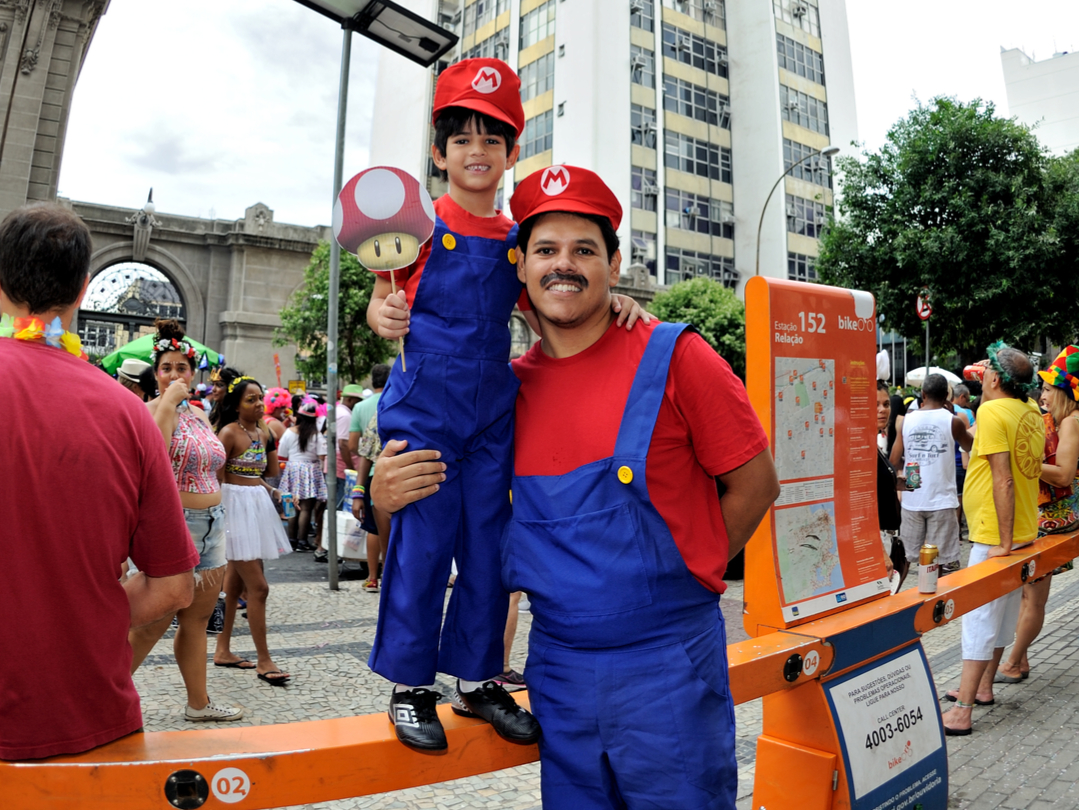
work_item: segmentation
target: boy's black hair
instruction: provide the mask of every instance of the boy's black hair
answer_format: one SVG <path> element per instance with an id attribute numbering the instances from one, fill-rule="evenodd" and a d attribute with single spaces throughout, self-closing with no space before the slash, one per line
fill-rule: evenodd
<path id="1" fill-rule="evenodd" d="M 600 215 L 574 212 L 544 212 L 533 216 L 520 223 L 517 238 L 518 247 L 527 252 L 528 246 L 532 231 L 538 219 L 548 213 L 565 213 L 585 219 L 596 224 L 599 228 L 604 241 L 607 254 L 606 258 L 609 263 L 612 256 L 620 247 L 620 241 L 608 218 Z"/>
<path id="2" fill-rule="evenodd" d="M 462 132 L 471 124 L 483 133 L 502 137 L 506 144 L 507 156 L 513 150 L 517 135 L 516 130 L 512 125 L 495 118 L 467 108 L 454 106 L 446 108 L 440 111 L 435 121 L 435 132 L 434 145 L 441 155 L 446 156 L 446 147 L 450 138 Z M 446 181 L 448 177 L 446 170 L 439 170 L 442 180 Z"/>

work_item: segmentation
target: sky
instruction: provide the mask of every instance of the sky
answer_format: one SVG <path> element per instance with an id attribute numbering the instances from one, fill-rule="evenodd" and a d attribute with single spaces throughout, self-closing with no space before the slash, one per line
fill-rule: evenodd
<path id="1" fill-rule="evenodd" d="M 342 32 L 335 23 L 292 0 L 112 0 L 97 29 L 73 96 L 58 193 L 70 199 L 135 208 L 142 205 L 151 186 L 158 212 L 233 220 L 258 201 L 273 209 L 275 221 L 305 225 L 330 224 L 334 146 Z M 875 150 L 884 143 L 889 128 L 916 104 L 940 95 L 992 101 L 1002 114 L 1008 110 L 999 49 L 1020 47 L 1039 60 L 1080 47 L 1080 4 L 1072 0 L 906 0 L 900 4 L 870 0 L 847 0 L 859 135 L 864 149 Z M 379 45 L 353 34 L 344 178 L 368 166 Z M 380 126 L 393 126 L 393 117 L 380 119 Z"/>

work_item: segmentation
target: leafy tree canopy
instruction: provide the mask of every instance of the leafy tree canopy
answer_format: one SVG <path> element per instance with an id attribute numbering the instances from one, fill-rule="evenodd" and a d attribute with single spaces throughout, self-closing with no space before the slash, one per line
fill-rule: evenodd
<path id="1" fill-rule="evenodd" d="M 743 303 L 737 298 L 734 292 L 713 279 L 702 277 L 676 283 L 666 292 L 658 293 L 648 310 L 664 321 L 688 323 L 695 327 L 702 336 L 731 366 L 736 375 L 745 380 L 745 312 Z"/>
<path id="2" fill-rule="evenodd" d="M 1075 335 L 1078 294 L 1078 192 L 1077 151 L 1059 158 L 1050 157 L 1027 126 L 995 116 L 993 104 L 976 100 L 968 104 L 941 97 L 915 109 L 891 129 L 880 152 L 839 160 L 842 194 L 839 215 L 822 239 L 816 270 L 825 283 L 872 291 L 888 328 L 917 341 L 924 331 L 914 307 L 921 288 L 929 287 L 933 312 L 930 323 L 932 349 L 938 356 L 956 351 L 967 363 L 982 356 L 986 346 L 999 338 L 1024 350 L 1038 349 L 1040 337 L 1058 343 L 1068 342 Z"/>
<path id="3" fill-rule="evenodd" d="M 312 254 L 311 262 L 305 270 L 303 282 L 281 313 L 282 325 L 276 332 L 274 344 L 280 346 L 295 344 L 299 350 L 309 354 L 297 360 L 297 369 L 308 379 L 322 380 L 326 378 L 327 366 L 326 334 L 328 321 L 330 244 L 322 241 Z M 393 353 L 392 344 L 376 335 L 367 324 L 366 313 L 375 282 L 375 275 L 362 267 L 355 255 L 342 250 L 340 264 L 338 335 L 339 339 L 338 363 L 340 383 L 358 382 L 366 377 L 374 365 L 383 361 Z"/>

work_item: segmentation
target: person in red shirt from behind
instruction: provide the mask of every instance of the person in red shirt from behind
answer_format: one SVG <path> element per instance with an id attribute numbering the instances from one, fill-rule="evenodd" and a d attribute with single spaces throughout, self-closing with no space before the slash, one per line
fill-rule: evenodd
<path id="1" fill-rule="evenodd" d="M 190 605 L 193 594 L 193 569 L 200 559 L 189 534 L 165 443 L 146 406 L 80 357 L 79 338 L 68 331 L 89 282 L 91 246 L 88 229 L 74 213 L 55 204 L 33 204 L 14 210 L 0 225 L 0 401 L 0 469 L 4 470 L 0 549 L 4 550 L 0 578 L 0 683 L 0 760 L 30 759 L 81 752 L 138 730 L 142 725 L 140 702 L 130 674 L 129 629 L 147 625 Z M 121 566 L 130 555 L 140 572 L 121 583 Z"/>
<path id="2" fill-rule="evenodd" d="M 745 544 L 780 491 L 766 437 L 741 384 L 725 361 L 685 325 L 652 323 L 631 331 L 617 329 L 610 304 L 611 289 L 619 280 L 618 226 L 622 215 L 617 199 L 594 172 L 560 165 L 532 174 L 519 185 L 510 206 L 520 225 L 518 270 L 540 322 L 542 340 L 512 365 L 521 382 L 515 409 L 513 518 L 501 545 L 503 587 L 528 592 L 533 618 L 526 672 L 532 708 L 544 731 L 540 741 L 542 798 L 545 808 L 733 807 L 737 783 L 733 708 L 727 680 L 726 638 L 719 604 L 726 564 Z M 403 443 L 389 442 L 377 466 L 371 492 L 377 508 L 393 511 L 438 487 L 444 466 L 430 450 L 398 454 Z"/>

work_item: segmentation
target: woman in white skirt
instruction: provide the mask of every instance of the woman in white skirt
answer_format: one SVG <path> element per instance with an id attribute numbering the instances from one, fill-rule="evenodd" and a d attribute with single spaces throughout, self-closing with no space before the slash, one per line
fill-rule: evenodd
<path id="1" fill-rule="evenodd" d="M 225 508 L 226 555 L 228 562 L 225 579 L 226 607 L 223 632 L 218 635 L 214 659 L 215 666 L 243 668 L 244 660 L 231 651 L 230 644 L 238 597 L 246 591 L 248 624 L 257 655 L 256 670 L 258 678 L 274 686 L 284 686 L 290 678 L 272 660 L 266 643 L 266 602 L 269 590 L 261 562 L 292 551 L 273 502 L 280 499 L 280 492 L 262 480 L 265 471 L 277 471 L 277 451 L 267 449 L 270 433 L 263 419 L 264 410 L 263 391 L 258 382 L 246 375 L 231 380 L 219 405 L 218 434 L 228 457 L 221 472 L 223 504 Z"/>
<path id="2" fill-rule="evenodd" d="M 318 431 L 317 418 L 317 403 L 310 398 L 299 406 L 295 425 L 287 429 L 281 437 L 278 454 L 286 463 L 280 484 L 281 491 L 292 494 L 296 506 L 295 515 L 288 520 L 289 540 L 297 551 L 314 551 L 315 547 L 307 539 L 313 515 L 319 501 L 326 502 L 327 490 L 322 466 L 327 452 L 325 436 Z"/>

